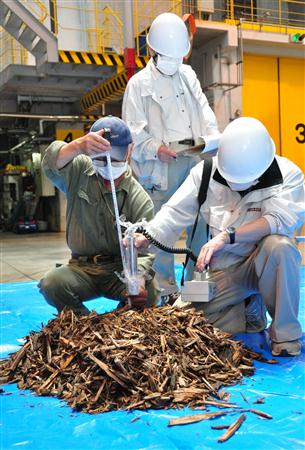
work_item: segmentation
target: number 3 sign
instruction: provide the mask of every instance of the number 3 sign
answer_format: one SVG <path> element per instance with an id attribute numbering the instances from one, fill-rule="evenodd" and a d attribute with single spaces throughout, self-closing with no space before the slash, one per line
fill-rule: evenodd
<path id="1" fill-rule="evenodd" d="M 299 133 L 299 135 L 295 138 L 298 143 L 305 143 L 305 124 L 301 123 L 298 123 L 295 127 L 296 131 L 300 132 Z"/>

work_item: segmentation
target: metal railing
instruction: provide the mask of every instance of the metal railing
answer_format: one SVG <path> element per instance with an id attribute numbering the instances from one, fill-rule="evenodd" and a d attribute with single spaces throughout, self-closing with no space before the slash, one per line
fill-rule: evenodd
<path id="1" fill-rule="evenodd" d="M 208 20 L 236 25 L 242 21 L 242 27 L 271 31 L 290 33 L 295 29 L 304 30 L 305 26 L 305 0 L 161 0 L 134 0 L 134 21 L 136 54 L 147 57 L 146 36 L 152 21 L 158 14 L 167 11 L 173 12 L 181 16 L 185 13 L 192 13 L 197 20 Z M 42 0 L 22 0 L 33 15 L 49 29 L 58 30 L 60 50 L 87 51 L 100 53 L 111 52 L 122 54 L 124 49 L 123 36 L 123 3 L 115 0 L 80 0 L 76 3 L 71 3 L 66 0 L 52 0 L 53 14 Z M 9 64 L 26 64 L 28 60 L 27 53 L 19 44 L 4 31 L 0 29 L 0 65 L 2 69 Z"/>
<path id="2" fill-rule="evenodd" d="M 0 26 L 0 71 L 6 67 L 11 64 L 17 64 L 28 65 L 28 53 L 26 49 L 22 46 L 9 34 L 2 28 Z"/>
<path id="3" fill-rule="evenodd" d="M 115 11 L 110 7 L 106 5 L 101 12 L 101 20 L 102 18 L 101 27 L 95 30 L 96 35 L 95 48 L 102 53 L 107 52 L 114 52 L 119 54 L 123 54 L 123 25 L 122 16 L 120 11 Z M 92 51 L 96 51 L 93 48 Z"/>
<path id="4" fill-rule="evenodd" d="M 94 52 L 115 52 L 122 55 L 124 50 L 123 33 L 123 9 L 121 4 L 121 9 L 113 9 L 111 6 L 111 1 L 101 3 L 108 4 L 102 8 L 97 7 L 101 2 L 94 0 L 94 8 L 88 9 L 87 13 L 91 14 L 95 9 L 95 27 L 86 30 L 88 38 L 88 50 Z M 146 37 L 149 27 L 154 18 L 160 13 L 168 11 L 181 15 L 181 0 L 167 0 L 163 1 L 153 0 L 134 0 L 134 19 L 135 43 L 136 53 L 141 56 L 147 56 Z"/>
<path id="5" fill-rule="evenodd" d="M 44 23 L 49 16 L 49 13 L 47 8 L 44 3 L 40 0 L 22 0 L 22 2 L 27 9 L 42 23 Z"/>
<path id="6" fill-rule="evenodd" d="M 305 0 L 182 0 L 182 8 L 183 12 L 192 12 L 197 20 L 209 20 L 221 22 L 237 23 L 241 18 L 245 22 L 266 26 L 305 29 Z"/>

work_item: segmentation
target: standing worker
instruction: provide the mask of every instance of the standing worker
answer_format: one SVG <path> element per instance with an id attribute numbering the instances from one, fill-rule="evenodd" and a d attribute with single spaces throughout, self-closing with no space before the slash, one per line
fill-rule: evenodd
<path id="1" fill-rule="evenodd" d="M 153 204 L 147 193 L 133 177 L 128 164 L 133 145 L 129 128 L 120 118 L 109 116 L 95 122 L 88 134 L 71 142 L 55 141 L 49 147 L 43 160 L 43 169 L 50 180 L 66 195 L 67 201 L 67 243 L 71 251 L 71 258 L 68 264 L 48 271 L 40 282 L 40 291 L 48 302 L 60 312 L 66 307 L 78 314 L 88 314 L 89 310 L 83 303 L 103 295 L 126 303 L 129 296 L 125 285 L 114 272 L 122 273 L 122 263 L 112 195 L 109 169 L 105 153 L 110 152 L 113 179 L 115 185 L 119 214 L 125 216 L 127 221 L 134 223 L 139 221 L 144 217 L 153 218 Z M 143 274 L 139 295 L 130 297 L 132 305 L 143 306 L 151 306 L 157 302 L 159 292 L 153 279 L 152 263 L 154 259 L 153 255 L 148 254 L 138 258 L 138 265 Z M 104 137 L 106 129 L 109 129 L 111 144 Z M 145 280 L 144 271 L 150 276 Z"/>
<path id="2" fill-rule="evenodd" d="M 260 295 L 266 308 L 272 319 L 270 328 L 271 348 L 274 356 L 298 355 L 301 350 L 301 340 L 302 330 L 298 318 L 298 312 L 300 296 L 299 289 L 300 280 L 299 275 L 301 256 L 292 239 L 294 233 L 305 221 L 305 202 L 304 175 L 296 165 L 284 157 L 276 156 L 274 143 L 264 125 L 254 118 L 241 117 L 230 123 L 224 131 L 220 140 L 218 154 L 213 160 L 213 165 L 208 187 L 206 200 L 200 209 L 200 213 L 209 225 L 212 239 L 203 246 L 199 254 L 196 267 L 200 273 L 209 265 L 209 280 L 216 282 L 216 295 L 209 303 L 193 303 L 196 307 L 204 312 L 209 322 L 219 328 L 232 333 L 255 331 L 252 326 L 248 329 L 246 299 L 253 295 Z M 202 177 L 203 162 L 193 168 L 187 180 L 149 224 L 147 229 L 154 238 L 170 246 L 177 240 L 182 229 L 194 222 L 198 207 L 197 197 Z M 136 246 L 143 249 L 149 244 L 145 236 L 139 235 L 136 241 Z M 256 331 L 260 331 L 265 328 L 263 307 Z"/>
<path id="3" fill-rule="evenodd" d="M 209 105 L 206 97 L 203 93 L 196 75 L 190 66 L 183 64 L 183 57 L 189 53 L 190 45 L 187 29 L 182 19 L 171 13 L 163 13 L 152 22 L 147 39 L 151 58 L 146 67 L 131 78 L 128 82 L 123 101 L 122 116 L 131 129 L 135 146 L 131 162 L 132 169 L 139 181 L 149 194 L 154 204 L 155 214 L 176 191 L 187 177 L 191 168 L 200 161 L 199 157 L 187 153 L 188 149 L 201 144 L 208 151 L 216 150 L 219 136 L 215 115 Z M 164 303 L 171 303 L 177 296 L 178 287 L 175 280 L 174 255 L 157 253 L 154 266 Z M 193 251 L 198 253 L 206 238 L 205 228 L 203 225 L 200 232 L 195 234 L 192 244 Z M 194 265 L 191 261 L 186 270 L 186 279 L 191 279 Z M 187 244 L 190 245 L 191 228 L 187 228 Z M 185 149 L 185 156 L 179 153 Z"/>

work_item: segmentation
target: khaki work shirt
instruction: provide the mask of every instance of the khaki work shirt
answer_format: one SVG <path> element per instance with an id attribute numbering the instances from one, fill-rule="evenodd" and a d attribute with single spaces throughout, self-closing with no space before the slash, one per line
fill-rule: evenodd
<path id="1" fill-rule="evenodd" d="M 73 254 L 88 256 L 99 254 L 103 255 L 120 256 L 120 249 L 115 221 L 115 217 L 112 199 L 112 193 L 107 191 L 101 178 L 97 176 L 92 164 L 91 158 L 85 155 L 79 155 L 62 169 L 57 169 L 56 164 L 57 156 L 59 151 L 66 142 L 60 141 L 54 141 L 48 148 L 44 157 L 42 165 L 47 177 L 51 180 L 58 189 L 65 193 L 67 200 L 66 218 L 67 224 L 66 233 L 67 243 Z M 134 223 L 144 218 L 149 221 L 153 218 L 153 204 L 149 196 L 133 176 L 129 167 L 124 178 L 117 189 L 117 198 L 120 215 L 124 215 L 127 221 Z M 145 270 L 150 271 L 154 258 L 152 254 L 140 258 L 139 265 Z"/>

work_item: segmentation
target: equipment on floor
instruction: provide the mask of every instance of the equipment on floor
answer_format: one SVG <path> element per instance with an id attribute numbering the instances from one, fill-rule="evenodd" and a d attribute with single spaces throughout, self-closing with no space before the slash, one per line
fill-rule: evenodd
<path id="1" fill-rule="evenodd" d="M 5 210 L 7 219 L 6 224 L 6 228 L 11 230 L 16 233 L 29 233 L 38 231 L 38 224 L 35 215 L 39 198 L 37 196 L 35 191 L 36 189 L 34 177 L 28 172 L 26 170 L 16 169 L 16 172 L 8 171 L 4 178 L 4 188 L 5 192 L 4 199 Z"/>
<path id="2" fill-rule="evenodd" d="M 194 271 L 194 279 L 190 281 L 185 281 L 183 286 L 181 286 L 181 300 L 185 302 L 208 302 L 212 300 L 215 296 L 216 292 L 216 283 L 209 280 L 209 274 L 208 270 L 201 273 Z"/>
<path id="3" fill-rule="evenodd" d="M 38 230 L 38 226 L 37 221 L 33 219 L 29 220 L 28 220 L 24 218 L 19 218 L 17 223 L 14 226 L 13 230 L 14 232 L 19 234 L 24 233 L 28 233 L 37 232 Z"/>

